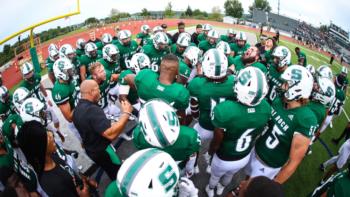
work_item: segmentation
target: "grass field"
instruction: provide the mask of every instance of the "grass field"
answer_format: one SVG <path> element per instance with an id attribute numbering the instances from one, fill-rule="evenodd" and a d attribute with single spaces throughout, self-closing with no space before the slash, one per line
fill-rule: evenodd
<path id="1" fill-rule="evenodd" d="M 313 151 L 311 155 L 305 157 L 303 161 L 294 174 L 284 186 L 286 193 L 288 197 L 294 197 L 305 196 L 313 190 L 322 178 L 323 174 L 319 169 L 319 165 L 323 162 L 330 158 L 326 150 L 318 140 L 312 147 Z M 322 140 L 325 142 L 332 152 L 333 154 L 337 154 L 337 152 L 343 141 L 337 146 L 331 142 L 332 137 L 338 137 L 345 127 L 347 123 L 346 117 L 343 112 L 341 115 L 333 119 L 333 128 L 328 128 L 321 136 Z M 292 53 L 292 63 L 297 62 L 297 58 L 294 49 L 298 45 L 307 56 L 308 64 L 313 64 L 316 68 L 321 65 L 328 64 L 329 58 L 321 54 L 308 49 L 303 47 L 296 44 L 285 41 L 281 41 L 279 45 L 284 45 L 290 49 Z M 334 61 L 332 66 L 333 74 L 340 72 L 341 66 L 338 62 Z M 350 112 L 350 104 L 347 97 L 346 102 L 344 108 L 346 112 Z"/>

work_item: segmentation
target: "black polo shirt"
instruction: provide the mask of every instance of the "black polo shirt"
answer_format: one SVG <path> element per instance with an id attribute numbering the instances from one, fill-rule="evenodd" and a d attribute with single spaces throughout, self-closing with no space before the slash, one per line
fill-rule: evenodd
<path id="1" fill-rule="evenodd" d="M 101 135 L 106 130 L 111 127 L 111 121 L 107 119 L 105 115 L 103 110 L 96 104 L 84 99 L 80 99 L 79 103 L 77 105 L 74 110 L 73 115 L 73 122 L 78 131 L 81 136 L 83 143 L 85 149 L 88 154 L 97 154 L 106 149 L 111 142 L 106 138 Z"/>

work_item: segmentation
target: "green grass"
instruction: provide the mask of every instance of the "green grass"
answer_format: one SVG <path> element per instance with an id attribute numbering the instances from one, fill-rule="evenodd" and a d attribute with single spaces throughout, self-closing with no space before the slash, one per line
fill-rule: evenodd
<path id="1" fill-rule="evenodd" d="M 310 156 L 306 156 L 292 177 L 283 185 L 286 192 L 286 196 L 290 197 L 301 196 L 307 196 L 317 185 L 323 176 L 323 172 L 321 172 L 318 168 L 321 163 L 329 159 L 328 153 L 318 140 L 312 147 L 313 152 Z M 342 142 L 336 147 L 331 141 L 332 137 L 338 137 L 345 127 L 347 123 L 347 120 L 343 112 L 339 117 L 333 118 L 333 128 L 328 128 L 321 136 L 322 139 L 328 146 L 333 153 L 333 154 L 337 154 L 338 150 L 342 143 Z M 282 40 L 279 45 L 284 45 L 290 49 L 292 53 L 292 62 L 297 62 L 297 58 L 294 49 L 298 45 L 305 54 L 306 54 L 308 63 L 314 65 L 316 68 L 329 62 L 329 58 L 321 54 L 314 51 L 308 49 L 302 46 L 289 42 Z M 334 74 L 339 73 L 341 68 L 339 62 L 334 61 L 331 67 Z M 347 98 L 344 109 L 350 109 L 350 104 Z"/>

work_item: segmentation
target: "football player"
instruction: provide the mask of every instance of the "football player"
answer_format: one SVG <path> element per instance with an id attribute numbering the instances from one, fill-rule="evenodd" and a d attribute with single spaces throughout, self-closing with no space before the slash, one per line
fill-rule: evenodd
<path id="1" fill-rule="evenodd" d="M 175 109 L 161 99 L 153 99 L 144 104 L 140 111 L 138 127 L 133 130 L 133 140 L 134 144 L 137 149 L 143 149 L 152 147 L 160 149 L 170 154 L 175 161 L 177 162 L 180 169 L 183 169 L 188 177 L 192 176 L 194 172 L 194 166 L 196 158 L 196 153 L 199 149 L 200 145 L 200 140 L 197 132 L 192 128 L 180 125 Z"/>
<path id="2" fill-rule="evenodd" d="M 298 65 L 302 65 L 302 66 L 306 67 L 307 63 L 307 59 L 305 53 L 301 51 L 299 47 L 296 47 L 295 50 L 295 52 L 298 58 Z"/>
<path id="3" fill-rule="evenodd" d="M 109 44 L 112 44 L 112 39 L 113 41 L 112 35 L 108 33 L 104 33 L 101 38 L 102 43 L 103 47 Z"/>
<path id="4" fill-rule="evenodd" d="M 10 114 L 14 112 L 14 106 L 12 106 L 12 96 L 8 90 L 5 86 L 0 86 L 0 120 L 4 121 Z"/>
<path id="5" fill-rule="evenodd" d="M 74 67 L 74 76 L 73 78 L 75 82 L 76 84 L 77 82 L 76 86 L 79 86 L 81 82 L 80 78 L 81 78 L 79 74 L 81 69 L 80 66 L 81 65 L 79 60 L 76 55 L 74 48 L 69 44 L 65 44 L 61 46 L 59 51 L 60 53 L 60 57 L 62 58 L 66 58 L 70 60 Z"/>
<path id="6" fill-rule="evenodd" d="M 186 78 L 183 80 L 181 80 L 183 84 L 190 82 L 193 78 L 197 75 L 200 63 L 200 59 L 202 58 L 202 52 L 198 47 L 194 46 L 190 46 L 188 47 L 187 47 L 183 54 L 183 61 L 180 62 L 180 70 L 181 68 L 181 64 L 186 64 L 187 67 L 190 68 L 190 74 L 187 80 L 186 79 L 187 74 L 179 78 Z M 183 73 L 185 72 L 180 72 Z"/>
<path id="7" fill-rule="evenodd" d="M 327 78 L 331 80 L 333 80 L 333 75 L 332 71 L 328 65 L 321 65 L 321 66 L 317 68 L 316 72 L 316 76 Z"/>
<path id="8" fill-rule="evenodd" d="M 183 59 L 183 54 L 187 47 L 190 46 L 191 42 L 191 35 L 185 32 L 180 34 L 178 39 L 176 43 L 172 44 L 170 49 L 171 53 L 175 54 L 180 60 Z"/>
<path id="9" fill-rule="evenodd" d="M 268 86 L 266 78 L 263 72 L 256 68 L 252 67 L 248 67 L 240 71 L 237 77 L 236 83 L 233 88 L 236 95 L 237 101 L 233 101 L 227 100 L 216 105 L 213 111 L 211 119 L 214 127 L 214 136 L 209 151 L 209 155 L 214 155 L 211 164 L 211 174 L 208 186 L 206 187 L 206 191 L 209 197 L 213 197 L 215 187 L 217 187 L 216 195 L 221 195 L 224 189 L 231 181 L 233 175 L 241 169 L 245 167 L 249 160 L 251 151 L 257 138 L 263 131 L 267 123 L 271 116 L 271 107 L 264 98 L 268 90 Z"/>
<path id="10" fill-rule="evenodd" d="M 228 43 L 224 41 L 220 41 L 216 46 L 216 48 L 226 55 L 228 61 L 228 65 L 229 67 L 233 65 L 234 63 L 234 58 L 231 53 L 232 52 Z"/>
<path id="11" fill-rule="evenodd" d="M 210 49 L 211 49 L 216 47 L 217 41 L 219 38 L 219 33 L 215 30 L 210 30 L 207 35 L 207 36 L 206 40 L 201 41 L 198 46 L 198 48 L 202 50 L 203 52 L 203 54 Z"/>
<path id="12" fill-rule="evenodd" d="M 118 41 L 117 41 L 114 43 L 117 47 L 119 49 L 120 59 L 120 63 L 121 69 L 125 69 L 128 68 L 128 65 L 132 56 L 135 54 L 138 48 L 138 45 L 136 41 L 131 39 L 131 32 L 128 30 L 123 30 L 118 33 Z"/>
<path id="13" fill-rule="evenodd" d="M 99 60 L 101 57 L 102 56 L 98 53 L 96 44 L 92 42 L 90 42 L 86 44 L 84 50 L 85 48 L 85 54 L 80 57 L 80 62 L 81 66 L 80 73 L 81 81 L 84 81 L 90 74 L 88 71 L 90 64 L 95 62 Z"/>
<path id="14" fill-rule="evenodd" d="M 269 69 L 267 74 L 269 86 L 269 91 L 267 97 L 267 102 L 272 103 L 277 96 L 278 90 L 279 89 L 281 88 L 284 81 L 280 78 L 281 74 L 287 69 L 291 62 L 291 53 L 289 49 L 287 47 L 283 46 L 277 46 L 272 53 L 273 59 L 272 63 L 270 64 Z"/>
<path id="15" fill-rule="evenodd" d="M 250 48 L 250 44 L 248 43 L 247 42 L 247 37 L 245 33 L 243 32 L 238 32 L 236 36 L 236 43 L 232 43 L 230 44 L 232 52 L 233 51 L 233 56 L 238 56 L 242 55 Z"/>
<path id="16" fill-rule="evenodd" d="M 111 73 L 116 74 L 121 72 L 121 69 L 119 64 L 120 54 L 119 50 L 116 46 L 112 44 L 107 44 L 109 45 L 104 46 L 102 50 L 102 55 L 103 57 L 97 61 L 100 63 L 104 66 L 105 70 Z"/>
<path id="17" fill-rule="evenodd" d="M 260 53 L 257 47 L 250 47 L 242 56 L 238 56 L 234 57 L 232 64 L 234 64 L 229 67 L 229 72 L 233 73 L 237 73 L 242 69 L 248 66 L 251 66 L 259 68 L 259 69 L 265 73 L 267 73 L 267 69 L 266 66 L 259 62 L 258 62 L 260 54 Z"/>
<path id="18" fill-rule="evenodd" d="M 80 57 L 81 56 L 85 54 L 85 49 L 84 51 L 86 43 L 86 42 L 83 38 L 79 38 L 76 42 L 76 54 L 78 57 L 79 59 Z"/>
<path id="19" fill-rule="evenodd" d="M 220 36 L 220 40 L 224 41 L 230 44 L 233 43 L 237 42 L 236 41 L 236 32 L 231 28 L 227 30 L 227 35 L 222 35 Z"/>
<path id="20" fill-rule="evenodd" d="M 45 64 L 48 70 L 48 76 L 50 80 L 52 83 L 52 85 L 55 81 L 55 79 L 53 71 L 53 65 L 55 61 L 59 58 L 59 52 L 56 48 L 52 47 L 51 47 L 49 51 L 48 50 L 49 54 L 45 62 Z"/>
<path id="21" fill-rule="evenodd" d="M 138 45 L 140 46 L 144 46 L 153 42 L 152 41 L 150 38 L 150 32 L 151 30 L 149 26 L 147 25 L 142 25 L 141 28 L 141 32 L 137 34 L 136 38 L 138 39 L 136 40 Z"/>
<path id="22" fill-rule="evenodd" d="M 168 46 L 169 40 L 167 36 L 164 32 L 159 32 L 153 36 L 153 44 L 144 45 L 141 51 L 142 52 L 146 54 L 150 59 L 151 63 L 151 69 L 155 72 L 159 72 L 159 68 L 161 61 L 164 56 L 170 52 Z"/>
<path id="23" fill-rule="evenodd" d="M 307 105 L 311 93 L 313 88 L 313 77 L 309 71 L 304 67 L 299 65 L 290 65 L 283 73 L 281 77 L 285 82 L 282 86 L 283 93 L 281 97 L 275 99 L 271 104 L 272 110 L 272 117 L 263 135 L 257 139 L 251 158 L 246 169 L 247 174 L 253 177 L 262 175 L 274 180 L 282 184 L 288 180 L 298 167 L 305 155 L 308 149 L 311 140 L 310 139 L 317 127 L 317 120 L 314 114 Z"/>
<path id="24" fill-rule="evenodd" d="M 202 33 L 199 34 L 197 38 L 199 44 L 201 41 L 207 40 L 207 36 L 209 31 L 213 29 L 212 25 L 208 24 L 205 24 L 203 25 L 203 29 Z"/>

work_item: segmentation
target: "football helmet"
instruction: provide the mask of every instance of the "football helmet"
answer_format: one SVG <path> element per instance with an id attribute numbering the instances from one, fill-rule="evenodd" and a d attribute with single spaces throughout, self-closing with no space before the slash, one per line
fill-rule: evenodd
<path id="1" fill-rule="evenodd" d="M 34 69 L 33 65 L 29 62 L 25 62 L 21 67 L 21 70 L 22 76 L 28 75 L 30 73 L 34 71 Z"/>
<path id="2" fill-rule="evenodd" d="M 179 169 L 176 163 L 172 157 L 167 153 L 155 148 L 150 148 L 142 150 L 136 152 L 126 159 L 120 168 L 116 178 L 116 182 L 120 192 L 124 196 L 152 196 L 156 197 L 160 196 L 165 197 L 171 197 L 176 195 L 176 188 L 178 183 L 179 177 Z"/>
<path id="3" fill-rule="evenodd" d="M 16 113 L 20 113 L 21 106 L 25 99 L 27 99 L 30 95 L 30 93 L 28 89 L 24 87 L 20 87 L 16 89 L 13 94 L 12 101 L 15 107 L 15 110 L 18 112 Z"/>
<path id="4" fill-rule="evenodd" d="M 222 52 L 226 55 L 230 55 L 231 51 L 230 47 L 228 43 L 224 41 L 220 41 L 216 46 L 216 48 Z"/>
<path id="5" fill-rule="evenodd" d="M 49 120 L 48 115 L 46 112 L 46 107 L 44 103 L 43 103 L 39 100 L 36 98 L 32 97 L 27 99 L 22 103 L 20 110 L 20 116 L 23 121 L 23 122 L 36 121 L 40 122 L 41 124 L 46 126 Z"/>
<path id="6" fill-rule="evenodd" d="M 255 67 L 249 66 L 240 71 L 238 74 L 234 88 L 234 92 L 236 95 L 239 102 L 245 105 L 250 106 L 255 106 L 259 104 L 267 94 L 268 92 L 268 84 L 265 76 L 263 72 L 259 69 Z"/>
<path id="7" fill-rule="evenodd" d="M 158 50 L 162 50 L 167 47 L 168 43 L 169 43 L 169 39 L 167 35 L 163 32 L 159 32 L 155 34 L 153 38 L 153 43 L 154 47 Z M 163 45 L 163 47 L 159 47 L 162 45 Z"/>
<path id="8" fill-rule="evenodd" d="M 73 47 L 69 44 L 65 44 L 63 45 L 62 45 L 59 51 L 61 59 L 62 58 L 66 58 L 72 61 L 75 58 L 76 54 L 75 56 L 75 51 Z"/>
<path id="9" fill-rule="evenodd" d="M 142 25 L 141 28 L 141 32 L 145 34 L 148 34 L 150 30 L 150 27 L 147 25 Z"/>
<path id="10" fill-rule="evenodd" d="M 4 86 L 0 86 L 0 100 L 2 103 L 6 103 L 7 102 L 9 97 L 9 93 L 8 89 Z"/>
<path id="11" fill-rule="evenodd" d="M 48 52 L 50 52 L 52 50 L 57 50 L 58 52 L 59 49 L 57 45 L 53 43 L 51 43 L 48 47 Z"/>
<path id="12" fill-rule="evenodd" d="M 152 31 L 153 31 L 154 35 L 155 34 L 159 32 L 163 32 L 163 28 L 160 26 L 155 26 Z"/>
<path id="13" fill-rule="evenodd" d="M 86 42 L 83 38 L 79 38 L 76 42 L 76 47 L 79 49 L 84 49 L 86 44 Z"/>
<path id="14" fill-rule="evenodd" d="M 237 33 L 231 28 L 230 27 L 227 31 L 227 35 L 233 34 L 234 35 Z"/>
<path id="15" fill-rule="evenodd" d="M 54 62 L 55 61 L 60 57 L 60 54 L 58 50 L 54 49 L 50 51 L 49 52 L 49 59 Z"/>
<path id="16" fill-rule="evenodd" d="M 208 24 L 204 24 L 203 27 L 203 31 L 209 31 L 213 29 L 212 25 Z"/>
<path id="17" fill-rule="evenodd" d="M 118 34 L 118 39 L 120 43 L 124 45 L 128 45 L 130 42 L 131 36 L 131 32 L 128 30 L 121 30 Z"/>
<path id="18" fill-rule="evenodd" d="M 151 65 L 149 57 L 146 54 L 142 53 L 137 53 L 133 55 L 130 61 L 130 69 L 134 70 L 136 74 L 141 70 L 145 68 L 150 68 L 150 64 Z"/>
<path id="19" fill-rule="evenodd" d="M 313 75 L 315 75 L 316 71 L 315 67 L 313 65 L 309 64 L 305 67 L 310 71 L 310 73 Z"/>
<path id="20" fill-rule="evenodd" d="M 108 44 L 104 46 L 102 50 L 103 58 L 104 59 L 109 62 L 111 63 L 115 63 L 118 62 L 120 57 L 119 56 L 119 50 L 115 45 L 111 44 Z"/>
<path id="21" fill-rule="evenodd" d="M 239 41 L 240 40 L 247 41 L 247 37 L 245 33 L 244 32 L 240 32 L 236 34 L 236 40 Z"/>
<path id="22" fill-rule="evenodd" d="M 72 78 L 74 74 L 73 65 L 70 61 L 69 59 L 65 58 L 61 58 L 57 60 L 56 60 L 53 66 L 53 68 L 54 74 L 56 79 L 60 79 L 64 81 L 70 81 Z"/>
<path id="23" fill-rule="evenodd" d="M 188 35 L 188 33 L 184 32 L 180 34 L 176 43 L 178 45 L 182 47 L 188 47 L 190 45 L 191 41 L 191 36 Z"/>
<path id="24" fill-rule="evenodd" d="M 289 49 L 287 47 L 283 46 L 277 46 L 273 51 L 272 55 L 276 58 L 278 58 L 278 62 L 274 62 L 276 63 L 278 67 L 282 67 L 287 66 L 290 64 L 291 60 L 291 53 Z"/>
<path id="25" fill-rule="evenodd" d="M 189 59 L 189 62 L 190 60 L 192 66 L 196 66 L 200 59 L 202 55 L 202 52 L 198 47 L 194 46 L 189 46 L 189 48 L 188 46 L 183 54 L 183 57 Z"/>
<path id="26" fill-rule="evenodd" d="M 313 88 L 313 84 L 314 82 L 312 74 L 305 67 L 298 65 L 291 65 L 282 73 L 281 78 L 281 79 L 287 83 L 287 87 L 284 91 L 284 96 L 287 100 L 288 101 L 297 100 L 302 98 L 306 99 L 309 98 Z"/>
<path id="27" fill-rule="evenodd" d="M 112 39 L 113 39 L 111 34 L 107 33 L 104 33 L 102 36 L 102 40 L 101 38 L 103 45 L 111 44 L 112 43 Z"/>
<path id="28" fill-rule="evenodd" d="M 180 129 L 180 125 L 175 109 L 165 102 L 159 99 L 151 100 L 144 104 L 140 111 L 139 120 L 140 129 L 144 135 L 146 141 L 151 145 L 156 147 L 163 148 L 171 145 L 175 143 L 179 135 Z"/>
<path id="29" fill-rule="evenodd" d="M 218 39 L 219 37 L 219 33 L 215 30 L 211 30 L 209 31 L 207 36 L 210 38 Z"/>
<path id="30" fill-rule="evenodd" d="M 325 65 L 323 65 L 319 67 L 316 71 L 317 76 L 324 77 L 332 80 L 333 79 L 333 75 L 332 71 L 329 66 Z"/>
<path id="31" fill-rule="evenodd" d="M 314 88 L 312 94 L 312 99 L 318 101 L 322 104 L 328 107 L 333 100 L 335 96 L 336 90 L 335 92 L 335 87 L 334 83 L 330 79 L 322 77 L 317 77 L 316 81 L 317 85 L 317 88 Z"/>
<path id="32" fill-rule="evenodd" d="M 91 42 L 90 42 L 86 44 L 85 47 L 85 53 L 88 57 L 92 58 L 96 58 L 97 56 L 97 47 L 95 43 Z"/>
<path id="33" fill-rule="evenodd" d="M 202 68 L 204 76 L 211 79 L 220 79 L 226 76 L 228 64 L 228 62 L 227 58 L 224 53 L 223 53 L 217 49 L 214 48 L 209 50 L 204 54 L 202 62 Z"/>

